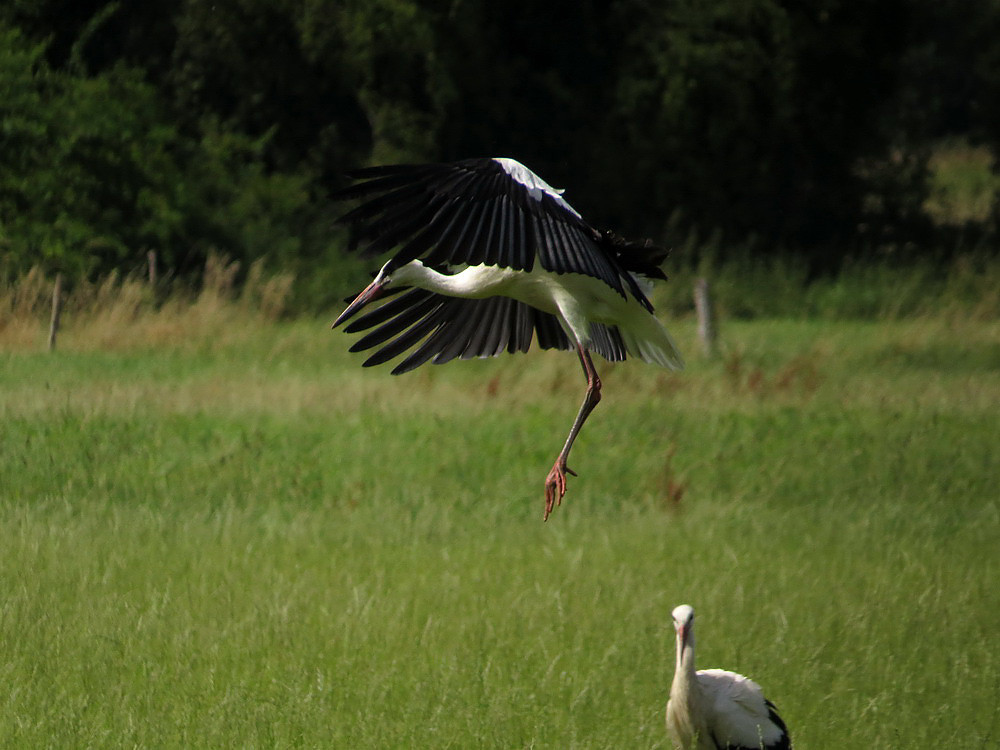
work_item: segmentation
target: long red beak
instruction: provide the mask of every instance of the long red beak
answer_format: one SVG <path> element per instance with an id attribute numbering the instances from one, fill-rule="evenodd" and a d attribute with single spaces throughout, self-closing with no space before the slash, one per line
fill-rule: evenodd
<path id="1" fill-rule="evenodd" d="M 378 278 L 363 290 L 348 306 L 333 323 L 332 328 L 335 328 L 358 312 L 363 306 L 377 298 L 383 293 L 384 287 Z"/>

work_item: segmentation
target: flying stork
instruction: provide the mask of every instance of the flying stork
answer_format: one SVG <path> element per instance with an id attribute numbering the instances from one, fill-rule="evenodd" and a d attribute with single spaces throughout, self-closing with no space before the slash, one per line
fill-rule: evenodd
<path id="1" fill-rule="evenodd" d="M 367 287 L 358 294 L 333 324 L 335 328 L 378 297 L 404 291 L 345 327 L 351 333 L 374 328 L 349 349 L 353 352 L 380 347 L 363 364 L 374 366 L 412 349 L 391 373 L 405 373 L 432 359 L 434 363 L 528 350 L 533 334 L 542 349 L 576 350 L 587 380 L 586 395 L 563 447 L 545 481 L 545 520 L 566 493 L 567 458 L 579 431 L 601 397 L 601 383 L 589 353 L 594 350 L 610 361 L 622 361 L 628 354 L 670 369 L 681 369 L 684 363 L 669 333 L 652 312 L 648 279 L 667 279 L 659 266 L 668 253 L 650 242 L 638 243 L 592 228 L 556 189 L 519 162 L 505 158 L 480 158 L 448 163 L 370 167 L 348 173 L 357 183 L 335 194 L 336 199 L 364 201 L 338 220 L 351 229 L 351 250 L 361 245 L 363 255 L 376 256 L 396 250 Z"/>
<path id="2" fill-rule="evenodd" d="M 743 675 L 719 669 L 694 670 L 694 611 L 689 605 L 679 605 L 672 613 L 676 636 L 676 667 L 666 711 L 666 725 L 675 750 L 792 750 L 787 728 L 772 703 L 764 698 L 761 686 Z"/>

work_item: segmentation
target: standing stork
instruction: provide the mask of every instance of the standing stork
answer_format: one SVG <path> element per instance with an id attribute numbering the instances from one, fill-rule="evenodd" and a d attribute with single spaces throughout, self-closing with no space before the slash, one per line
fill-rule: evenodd
<path id="1" fill-rule="evenodd" d="M 668 332 L 653 314 L 647 278 L 667 279 L 659 267 L 668 252 L 648 242 L 634 243 L 590 227 L 556 190 L 519 162 L 504 158 L 481 158 L 441 164 L 383 166 L 357 170 L 348 175 L 362 181 L 336 194 L 337 199 L 364 201 L 338 220 L 352 229 L 352 249 L 363 243 L 363 255 L 374 256 L 396 250 L 367 288 L 357 295 L 332 326 L 336 327 L 386 292 L 412 288 L 362 316 L 345 328 L 349 333 L 375 328 L 351 347 L 352 352 L 380 347 L 363 365 L 378 365 L 413 348 L 391 373 L 405 373 L 432 359 L 437 365 L 455 358 L 483 357 L 528 350 L 533 334 L 542 349 L 576 350 L 587 380 L 586 395 L 565 443 L 545 481 L 545 520 L 566 493 L 567 458 L 579 431 L 601 397 L 601 383 L 589 353 L 594 350 L 610 361 L 623 361 L 628 354 L 671 369 L 681 369 L 684 362 Z"/>
<path id="2" fill-rule="evenodd" d="M 772 703 L 764 698 L 761 686 L 743 675 L 719 669 L 694 670 L 694 611 L 689 605 L 679 605 L 672 613 L 676 636 L 676 668 L 666 712 L 666 724 L 675 750 L 792 750 L 787 728 Z"/>

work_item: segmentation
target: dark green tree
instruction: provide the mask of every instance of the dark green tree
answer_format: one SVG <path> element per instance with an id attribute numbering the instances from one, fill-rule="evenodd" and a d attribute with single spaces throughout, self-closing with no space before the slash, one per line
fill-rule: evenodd
<path id="1" fill-rule="evenodd" d="M 597 224 L 664 238 L 721 236 L 723 246 L 748 245 L 761 254 L 796 252 L 818 270 L 835 268 L 841 256 L 940 243 L 923 214 L 929 152 L 937 138 L 959 134 L 1000 149 L 1000 0 L 942 4 L 924 0 L 683 0 L 554 0 L 550 3 L 425 0 L 13 0 L 0 6 L 0 73 L 7 87 L 0 159 L 0 217 L 7 256 L 49 252 L 92 271 L 123 265 L 154 245 L 179 269 L 196 267 L 210 247 L 246 259 L 266 256 L 325 278 L 322 268 L 338 269 L 326 196 L 348 167 L 364 163 L 495 155 L 517 157 L 558 185 L 571 187 L 569 199 Z"/>

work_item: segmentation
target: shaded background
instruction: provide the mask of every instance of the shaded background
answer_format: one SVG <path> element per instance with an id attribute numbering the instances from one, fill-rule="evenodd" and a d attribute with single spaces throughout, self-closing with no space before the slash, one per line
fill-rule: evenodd
<path id="1" fill-rule="evenodd" d="M 515 157 L 561 188 L 592 223 L 685 248 L 672 263 L 696 263 L 703 253 L 800 258 L 813 275 L 835 273 L 846 259 L 947 260 L 962 252 L 993 253 L 999 209 L 992 189 L 976 211 L 942 210 L 935 202 L 934 159 L 943 152 L 962 154 L 977 181 L 990 181 L 1000 145 L 1000 0 L 799 0 L 492 2 L 485 0 L 146 0 L 12 0 L 0 5 L 0 272 L 13 276 L 35 265 L 76 278 L 139 269 L 152 248 L 166 270 L 181 277 L 199 272 L 211 252 L 297 274 L 299 304 L 312 309 L 344 294 L 344 278 L 357 274 L 331 221 L 342 210 L 327 201 L 348 168 L 363 164 L 492 155 Z"/>

